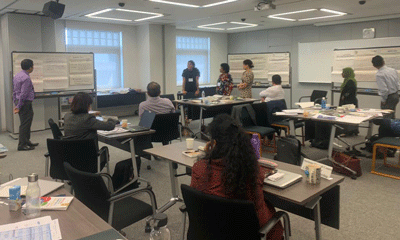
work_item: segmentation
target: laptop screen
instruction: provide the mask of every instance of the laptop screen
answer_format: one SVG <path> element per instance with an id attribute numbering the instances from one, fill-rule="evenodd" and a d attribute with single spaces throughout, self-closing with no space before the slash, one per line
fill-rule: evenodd
<path id="1" fill-rule="evenodd" d="M 144 111 L 141 117 L 139 124 L 139 126 L 145 127 L 150 129 L 155 118 L 156 114 L 154 112 Z"/>

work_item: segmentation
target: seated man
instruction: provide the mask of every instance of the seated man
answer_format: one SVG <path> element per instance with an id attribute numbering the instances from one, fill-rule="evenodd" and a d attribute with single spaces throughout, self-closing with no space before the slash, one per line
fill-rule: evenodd
<path id="1" fill-rule="evenodd" d="M 267 101 L 280 100 L 285 98 L 284 93 L 284 91 L 281 85 L 281 76 L 279 75 L 273 75 L 272 78 L 272 87 L 270 87 L 263 91 L 259 94 L 262 99 L 262 101 L 269 102 Z"/>
<path id="2" fill-rule="evenodd" d="M 160 98 L 160 93 L 161 93 L 159 84 L 155 82 L 150 82 L 147 87 L 147 89 L 148 99 L 145 101 L 140 103 L 139 108 L 139 117 L 141 118 L 142 115 L 145 110 L 159 114 L 171 113 L 175 112 L 175 108 L 171 101 L 168 99 L 164 98 Z"/>

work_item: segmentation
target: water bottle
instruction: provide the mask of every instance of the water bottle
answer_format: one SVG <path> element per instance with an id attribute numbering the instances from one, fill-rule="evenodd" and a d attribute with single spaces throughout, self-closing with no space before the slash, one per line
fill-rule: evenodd
<path id="1" fill-rule="evenodd" d="M 253 134 L 251 139 L 251 143 L 254 149 L 257 159 L 259 159 L 261 154 L 260 151 L 260 149 L 261 145 L 260 140 L 257 134 Z"/>
<path id="2" fill-rule="evenodd" d="M 202 92 L 202 97 L 203 101 L 205 97 L 205 92 L 203 90 Z"/>
<path id="3" fill-rule="evenodd" d="M 162 213 L 157 213 L 154 218 L 154 225 L 150 234 L 150 240 L 170 240 L 170 232 L 168 228 L 167 229 L 168 218 L 166 214 Z"/>
<path id="4" fill-rule="evenodd" d="M 28 175 L 28 186 L 26 192 L 26 217 L 29 218 L 36 218 L 36 217 L 40 216 L 40 202 L 41 204 L 40 195 L 40 189 L 38 183 L 38 175 L 34 173 L 30 174 L 32 175 Z"/>
<path id="5" fill-rule="evenodd" d="M 321 107 L 322 109 L 326 109 L 326 100 L 324 96 L 321 101 Z"/>

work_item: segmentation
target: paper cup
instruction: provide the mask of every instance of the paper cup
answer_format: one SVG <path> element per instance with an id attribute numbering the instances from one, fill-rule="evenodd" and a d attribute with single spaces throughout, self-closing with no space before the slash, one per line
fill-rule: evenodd
<path id="1" fill-rule="evenodd" d="M 187 138 L 186 141 L 187 149 L 193 149 L 194 145 L 194 139 L 192 138 Z"/>
<path id="2" fill-rule="evenodd" d="M 122 121 L 121 119 L 121 127 L 126 128 L 128 125 L 128 120 L 127 119 L 123 119 Z"/>

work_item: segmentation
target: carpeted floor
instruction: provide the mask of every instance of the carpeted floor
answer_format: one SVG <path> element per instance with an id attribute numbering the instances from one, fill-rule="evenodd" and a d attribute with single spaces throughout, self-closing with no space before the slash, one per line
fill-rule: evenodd
<path id="1" fill-rule="evenodd" d="M 372 159 L 362 158 L 362 164 L 363 175 L 355 181 L 347 177 L 341 185 L 341 202 L 340 231 L 323 225 L 322 230 L 322 239 L 328 239 L 332 240 L 343 239 L 348 240 L 357 239 L 400 239 L 400 230 L 398 221 L 400 213 L 400 181 L 375 175 L 369 173 Z M 47 152 L 46 139 L 52 137 L 50 130 L 32 133 L 32 141 L 41 143 L 34 151 L 24 152 L 16 151 L 18 141 L 11 139 L 6 132 L 0 133 L 0 142 L 9 149 L 8 156 L 0 161 L 0 182 L 8 181 L 10 173 L 14 178 L 22 177 L 34 172 L 44 177 L 44 153 Z M 171 196 L 169 180 L 168 162 L 156 160 L 151 161 L 143 160 L 141 172 L 141 176 L 151 182 L 157 198 L 158 208 L 167 202 Z M 315 239 L 314 223 L 309 220 L 290 214 L 292 230 L 292 239 Z M 182 222 L 182 217 L 178 208 L 181 204 L 177 204 L 166 212 L 169 218 L 168 225 L 171 232 L 171 239 L 180 239 Z M 149 235 L 144 233 L 145 222 L 141 221 L 124 229 L 129 239 L 142 240 L 149 240 Z M 111 157 L 111 167 L 119 161 L 130 157 L 130 153 L 109 146 Z M 302 151 L 312 159 L 317 159 L 325 157 L 327 151 L 311 148 L 307 142 Z M 363 140 L 364 136 L 346 138 L 351 144 Z M 178 178 L 180 183 L 190 184 L 190 178 L 186 176 Z M 131 117 L 127 119 L 134 124 L 138 122 L 137 117 Z M 400 174 L 400 169 L 392 170 L 392 172 Z M 153 168 L 150 170 L 145 169 L 148 164 Z M 184 168 L 180 167 L 177 172 L 183 172 Z M 195 121 L 190 127 L 196 127 Z M 263 155 L 268 158 L 272 155 Z"/>

